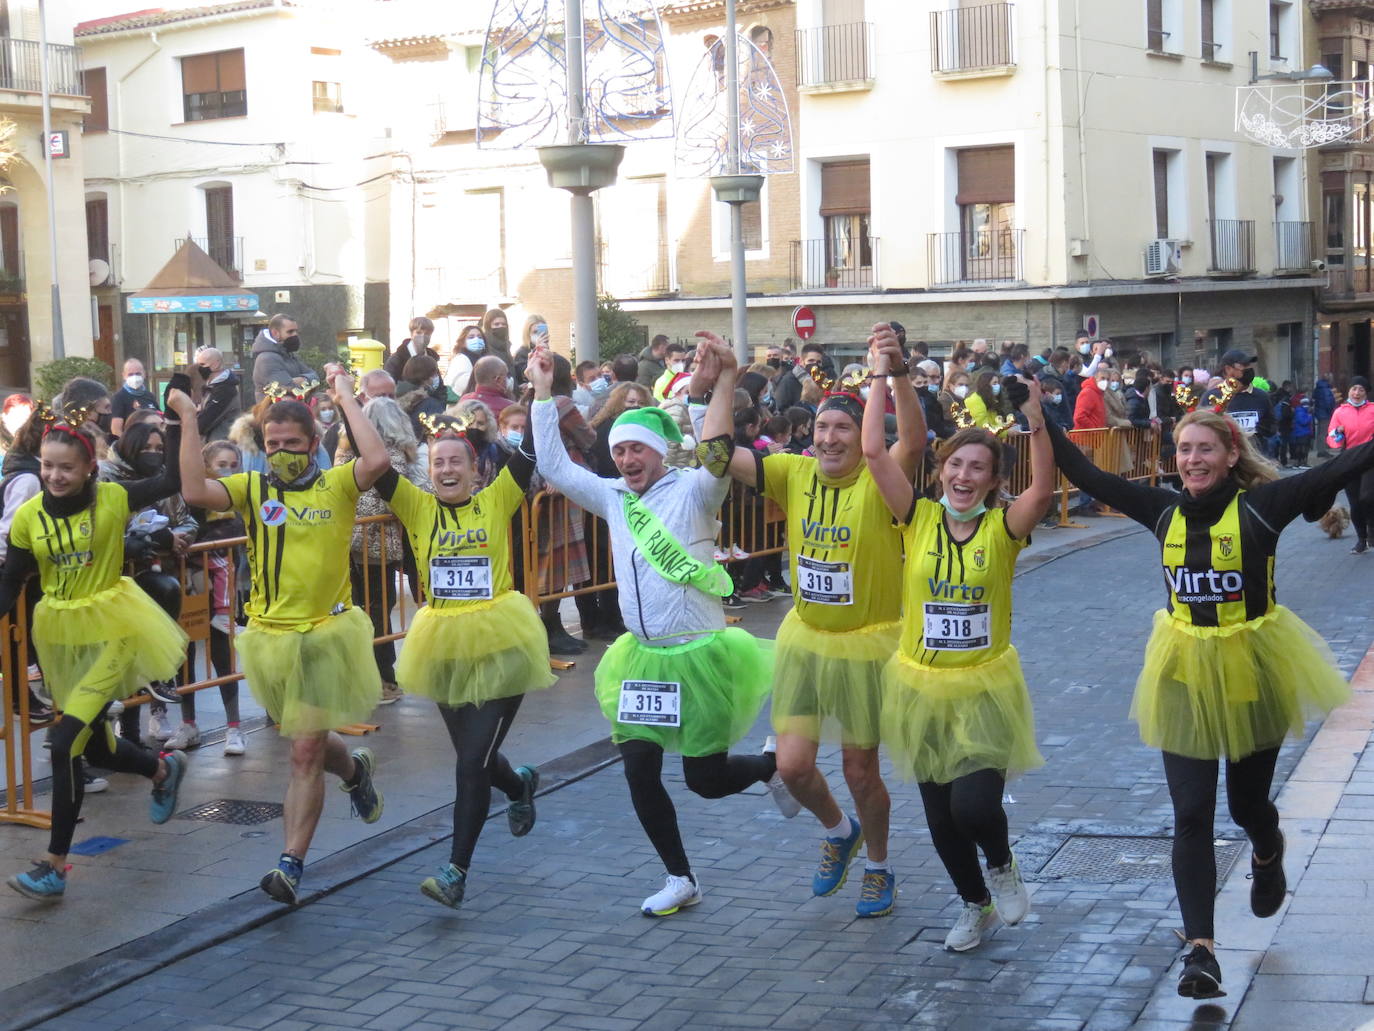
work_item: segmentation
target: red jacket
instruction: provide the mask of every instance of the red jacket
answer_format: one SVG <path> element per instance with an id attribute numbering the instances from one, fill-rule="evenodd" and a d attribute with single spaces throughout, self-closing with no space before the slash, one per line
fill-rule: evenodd
<path id="1" fill-rule="evenodd" d="M 1349 449 L 1360 445 L 1374 438 L 1374 402 L 1367 402 L 1357 408 L 1348 402 L 1342 403 L 1331 416 L 1327 440 L 1328 445 L 1335 447 L 1339 446 Z M 1340 445 L 1335 435 L 1337 430 L 1344 428 L 1344 442 Z"/>
<path id="2" fill-rule="evenodd" d="M 1107 427 L 1105 406 L 1101 390 L 1095 377 L 1088 377 L 1083 380 L 1082 386 L 1076 401 L 1073 426 L 1073 430 L 1092 429 L 1103 429 Z"/>

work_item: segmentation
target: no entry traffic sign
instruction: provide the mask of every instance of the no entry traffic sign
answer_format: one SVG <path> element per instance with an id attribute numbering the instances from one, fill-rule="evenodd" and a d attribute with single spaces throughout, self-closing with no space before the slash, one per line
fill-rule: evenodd
<path id="1" fill-rule="evenodd" d="M 798 306 L 792 314 L 792 325 L 797 336 L 803 341 L 810 340 L 816 333 L 816 319 L 814 311 L 806 306 Z"/>

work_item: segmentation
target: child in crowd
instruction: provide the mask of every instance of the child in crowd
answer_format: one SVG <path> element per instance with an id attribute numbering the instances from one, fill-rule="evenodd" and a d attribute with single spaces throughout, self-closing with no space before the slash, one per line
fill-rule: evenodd
<path id="1" fill-rule="evenodd" d="M 1314 438 L 1315 424 L 1312 409 L 1312 403 L 1309 397 L 1303 396 L 1293 408 L 1292 423 L 1288 444 L 1291 462 L 1298 469 L 1308 469 L 1308 453 Z"/>

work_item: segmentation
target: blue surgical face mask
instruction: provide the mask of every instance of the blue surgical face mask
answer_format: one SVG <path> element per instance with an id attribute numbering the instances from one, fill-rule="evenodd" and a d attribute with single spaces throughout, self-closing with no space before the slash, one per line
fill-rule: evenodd
<path id="1" fill-rule="evenodd" d="M 524 434 L 522 430 L 511 430 L 506 433 L 505 437 L 508 442 L 515 447 L 519 447 L 523 440 Z"/>
<path id="2" fill-rule="evenodd" d="M 932 394 L 938 394 L 940 390 L 940 385 L 936 383 L 929 383 L 926 389 Z"/>
<path id="3" fill-rule="evenodd" d="M 471 353 L 480 353 L 486 349 L 486 344 L 482 337 L 474 335 L 467 338 L 464 342 L 464 346 L 467 351 Z"/>
<path id="4" fill-rule="evenodd" d="M 994 383 L 991 385 L 991 389 L 994 396 L 1000 395 L 1002 387 L 1000 383 Z"/>
<path id="5" fill-rule="evenodd" d="M 940 500 L 947 513 L 958 522 L 971 522 L 987 512 L 986 505 L 983 501 L 966 511 L 956 510 L 951 504 L 948 498 L 942 496 Z"/>
<path id="6" fill-rule="evenodd" d="M 610 383 L 604 377 L 597 377 L 588 385 L 588 389 L 592 394 L 597 396 L 605 394 L 610 391 Z"/>

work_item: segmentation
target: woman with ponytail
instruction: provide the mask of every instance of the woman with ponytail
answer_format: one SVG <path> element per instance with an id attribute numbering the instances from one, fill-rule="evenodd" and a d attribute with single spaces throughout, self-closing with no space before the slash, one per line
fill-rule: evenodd
<path id="1" fill-rule="evenodd" d="M 1217 876 L 1212 844 L 1219 767 L 1224 760 L 1229 813 L 1253 843 L 1251 909 L 1257 917 L 1270 917 L 1281 907 L 1286 891 L 1279 814 L 1269 797 L 1279 747 L 1286 735 L 1301 736 L 1305 719 L 1330 711 L 1350 695 L 1326 642 L 1275 598 L 1274 559 L 1281 531 L 1300 515 L 1314 521 L 1328 510 L 1340 486 L 1374 467 L 1374 441 L 1316 469 L 1283 479 L 1230 417 L 1202 408 L 1178 420 L 1175 437 L 1182 493 L 1127 480 L 1097 468 L 1052 424 L 1050 435 L 1059 469 L 1077 486 L 1150 529 L 1159 542 L 1168 595 L 1165 609 L 1157 612 L 1131 709 L 1145 743 L 1160 749 L 1175 815 L 1173 870 L 1188 949 L 1178 987 L 1180 996 L 1203 999 L 1224 995 L 1215 950 L 1213 920 Z"/>

